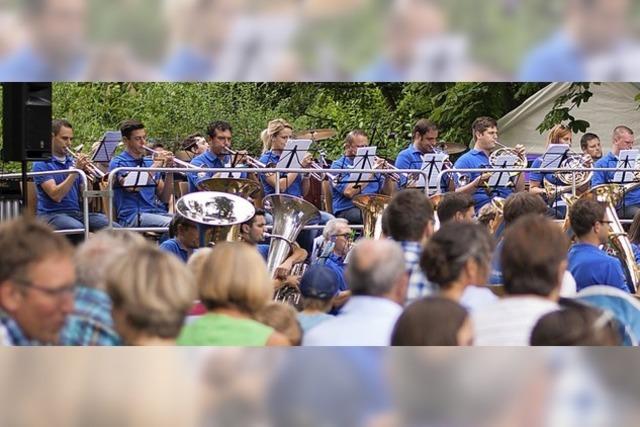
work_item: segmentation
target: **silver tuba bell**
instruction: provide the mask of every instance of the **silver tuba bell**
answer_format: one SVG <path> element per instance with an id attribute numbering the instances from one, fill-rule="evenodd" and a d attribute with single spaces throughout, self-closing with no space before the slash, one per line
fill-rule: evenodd
<path id="1" fill-rule="evenodd" d="M 221 241 L 239 241 L 239 226 L 254 216 L 256 210 L 250 202 L 239 196 L 225 193 L 208 191 L 201 191 L 188 194 L 179 199 L 176 204 L 176 212 L 190 220 L 210 227 L 205 233 L 205 240 L 207 244 L 214 244 Z"/>

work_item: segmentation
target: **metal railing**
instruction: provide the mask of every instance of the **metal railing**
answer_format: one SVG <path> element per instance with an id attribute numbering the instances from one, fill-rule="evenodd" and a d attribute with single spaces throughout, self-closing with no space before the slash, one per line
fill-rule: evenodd
<path id="1" fill-rule="evenodd" d="M 87 177 L 84 171 L 77 169 L 69 169 L 67 170 L 61 170 L 37 172 L 28 172 L 26 177 L 44 176 L 64 174 L 75 174 L 79 175 L 81 180 L 82 180 L 83 192 L 81 196 L 82 200 L 82 208 L 84 228 L 78 229 L 56 230 L 57 233 L 64 234 L 75 234 L 84 233 L 85 239 L 89 237 L 89 210 L 87 193 L 88 191 L 88 182 Z M 0 180 L 5 179 L 11 179 L 22 178 L 22 173 L 10 173 L 8 174 L 0 174 Z M 27 189 L 23 187 L 22 192 L 27 191 Z"/>

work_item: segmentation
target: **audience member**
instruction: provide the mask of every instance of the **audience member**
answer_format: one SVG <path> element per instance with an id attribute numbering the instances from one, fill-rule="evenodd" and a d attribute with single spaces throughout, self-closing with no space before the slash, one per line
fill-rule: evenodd
<path id="1" fill-rule="evenodd" d="M 470 194 L 451 192 L 445 194 L 438 205 L 437 210 L 438 219 L 441 225 L 450 221 L 461 222 L 472 222 L 475 215 L 475 203 L 473 198 Z"/>
<path id="2" fill-rule="evenodd" d="M 297 319 L 297 311 L 290 305 L 279 302 L 270 302 L 256 313 L 254 318 L 261 323 L 271 327 L 276 331 L 286 337 L 293 346 L 299 346 L 302 341 L 303 331 Z"/>
<path id="3" fill-rule="evenodd" d="M 334 300 L 338 293 L 339 285 L 339 281 L 336 273 L 326 266 L 316 265 L 312 265 L 307 270 L 302 277 L 299 288 L 303 298 L 302 305 L 303 309 L 298 315 L 298 320 L 302 328 L 305 333 L 322 322 L 334 317 L 327 313 L 331 310 Z"/>
<path id="4" fill-rule="evenodd" d="M 197 224 L 182 215 L 176 214 L 172 219 L 169 226 L 169 238 L 160 244 L 160 249 L 166 252 L 173 254 L 181 260 L 186 263 L 195 250 L 199 248 L 200 239 Z"/>

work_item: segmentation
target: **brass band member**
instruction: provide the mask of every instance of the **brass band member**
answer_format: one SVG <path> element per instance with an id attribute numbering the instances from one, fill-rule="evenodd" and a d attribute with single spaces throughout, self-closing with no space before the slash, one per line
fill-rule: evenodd
<path id="1" fill-rule="evenodd" d="M 594 162 L 602 158 L 603 153 L 602 152 L 601 142 L 599 136 L 594 133 L 585 133 L 582 137 L 580 141 L 580 145 L 583 153 L 590 155 Z"/>
<path id="2" fill-rule="evenodd" d="M 414 126 L 412 134 L 412 144 L 407 148 L 399 153 L 395 162 L 395 167 L 399 169 L 422 169 L 423 162 L 422 157 L 424 154 L 437 153 L 436 145 L 438 141 L 439 130 L 434 123 L 426 119 L 420 119 Z M 441 192 L 455 191 L 455 181 L 451 179 L 452 175 L 449 174 L 444 176 L 441 182 Z M 403 187 L 407 185 L 407 177 L 403 175 L 400 178 L 399 186 Z"/>
<path id="3" fill-rule="evenodd" d="M 474 144 L 474 148 L 460 157 L 453 166 L 458 169 L 475 168 L 491 168 L 492 166 L 489 159 L 491 152 L 495 149 L 498 138 L 498 132 L 497 121 L 490 117 L 479 117 L 472 124 L 472 132 Z M 514 190 L 510 187 L 498 187 L 489 192 L 485 185 L 491 176 L 491 173 L 482 173 L 474 172 L 460 174 L 467 178 L 469 182 L 465 185 L 461 185 L 456 191 L 466 192 L 472 194 L 474 198 L 476 211 L 491 201 L 496 196 L 504 198 L 508 197 Z M 525 184 L 523 174 L 519 174 L 515 180 L 514 188 L 516 192 L 523 191 Z M 516 145 L 515 150 L 520 156 L 524 157 L 525 153 L 524 146 L 520 145 Z"/>
<path id="4" fill-rule="evenodd" d="M 114 194 L 114 202 L 117 212 L 117 219 L 121 224 L 134 227 L 168 227 L 173 216 L 167 212 L 166 206 L 169 202 L 172 194 L 173 182 L 173 175 L 168 173 L 165 180 L 161 173 L 149 173 L 149 178 L 147 183 L 138 187 L 116 188 Z M 120 129 L 125 147 L 125 151 L 111 160 L 109 167 L 110 171 L 120 167 L 152 167 L 156 168 L 173 165 L 172 156 L 168 156 L 155 158 L 145 157 L 146 132 L 144 124 L 136 120 L 126 120 L 121 124 Z M 123 187 L 125 182 L 125 176 L 131 172 L 123 172 L 118 175 L 116 183 Z"/>
<path id="5" fill-rule="evenodd" d="M 362 219 L 361 210 L 354 205 L 352 201 L 353 197 L 359 194 L 391 194 L 395 186 L 394 182 L 381 174 L 375 174 L 373 177 L 373 182 L 364 183 L 348 182 L 349 173 L 340 174 L 340 182 L 334 185 L 332 190 L 333 206 L 333 213 L 338 218 L 344 218 L 351 224 L 362 224 Z M 367 147 L 369 143 L 367 135 L 361 130 L 353 130 L 346 135 L 344 147 L 344 155 L 333 162 L 331 166 L 332 169 L 347 169 L 352 167 L 358 148 Z M 375 167 L 381 167 L 384 160 L 379 159 Z"/>
<path id="6" fill-rule="evenodd" d="M 233 159 L 227 150 L 231 148 L 232 142 L 232 128 L 230 124 L 224 121 L 214 121 L 209 124 L 207 130 L 207 142 L 209 147 L 207 151 L 195 157 L 191 162 L 192 165 L 205 168 L 224 168 L 233 166 L 232 161 L 241 159 Z M 216 174 L 209 172 L 201 172 L 197 173 L 188 173 L 189 187 L 189 191 L 192 192 L 200 190 L 198 183 L 201 181 L 215 176 Z M 246 177 L 246 174 L 241 174 L 242 178 Z"/>
<path id="7" fill-rule="evenodd" d="M 616 168 L 618 161 L 618 157 L 621 150 L 629 150 L 633 148 L 634 140 L 634 131 L 627 126 L 621 125 L 615 128 L 612 135 L 612 149 L 608 154 L 595 163 L 594 168 Z M 636 212 L 640 210 L 640 188 L 635 189 L 627 192 L 620 206 L 618 206 L 618 217 L 626 219 L 632 219 Z M 592 187 L 602 184 L 612 182 L 615 174 L 615 172 L 594 171 L 591 182 Z"/>
<path id="8" fill-rule="evenodd" d="M 59 230 L 84 228 L 84 220 L 81 209 L 82 203 L 80 199 L 83 189 L 77 174 L 58 174 L 54 175 L 43 175 L 34 177 L 37 193 L 37 215 L 54 228 Z M 52 123 L 52 154 L 51 159 L 33 163 L 33 172 L 68 170 L 74 168 L 87 171 L 88 160 L 86 156 L 80 155 L 74 165 L 74 159 L 66 154 L 74 138 L 74 132 L 72 126 L 66 119 L 55 119 Z M 89 213 L 89 228 L 93 231 L 106 227 L 108 223 L 106 216 L 100 213 Z"/>

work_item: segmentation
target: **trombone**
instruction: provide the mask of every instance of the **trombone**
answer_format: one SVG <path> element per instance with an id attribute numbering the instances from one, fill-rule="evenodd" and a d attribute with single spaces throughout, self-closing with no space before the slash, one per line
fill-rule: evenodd
<path id="1" fill-rule="evenodd" d="M 97 165 L 87 158 L 87 166 L 86 166 L 88 174 L 87 178 L 92 182 L 99 181 L 103 180 L 107 174 L 100 169 Z M 68 147 L 65 147 L 65 152 L 73 158 L 76 162 L 80 159 L 80 155 L 72 150 Z"/>

